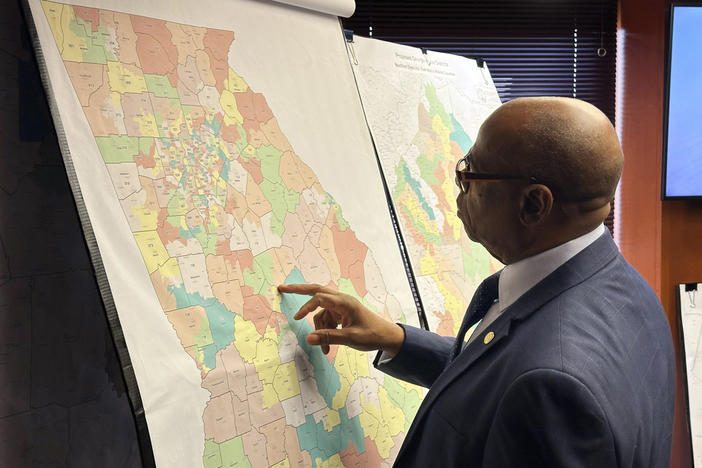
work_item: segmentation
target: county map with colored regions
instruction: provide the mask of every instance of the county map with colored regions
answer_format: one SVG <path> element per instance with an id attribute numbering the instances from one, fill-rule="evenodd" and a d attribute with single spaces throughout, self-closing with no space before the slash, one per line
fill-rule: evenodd
<path id="1" fill-rule="evenodd" d="M 408 54 L 408 47 L 360 38 L 355 51 L 359 64 L 354 67 L 363 103 L 409 256 L 430 329 L 443 336 L 456 336 L 468 304 L 479 283 L 501 265 L 483 247 L 468 238 L 457 214 L 455 168 L 457 161 L 463 157 L 474 141 L 451 109 L 462 104 L 481 110 L 469 113 L 479 124 L 493 108 L 490 93 L 482 94 L 483 81 L 473 89 L 473 83 L 458 83 L 465 88 L 455 92 L 456 85 L 439 78 L 433 79 L 426 74 L 394 68 L 391 60 L 371 62 L 372 53 L 364 52 L 364 48 L 379 50 L 386 47 Z M 471 100 L 486 101 L 474 106 Z M 473 93 L 477 96 L 466 97 L 464 93 Z M 439 85 L 444 92 L 439 94 Z M 416 53 L 423 60 L 421 52 Z"/>
<path id="2" fill-rule="evenodd" d="M 431 290 L 433 294 L 423 293 L 425 311 L 436 325 L 431 329 L 441 335 L 455 336 L 471 297 L 481 280 L 493 271 L 491 256 L 483 247 L 469 240 L 457 215 L 455 172 L 456 162 L 463 157 L 473 144 L 472 140 L 452 114 L 446 111 L 431 81 L 424 85 L 424 98 L 417 108 L 418 131 L 411 141 L 417 151 L 416 157 L 403 157 L 393 167 L 397 182 L 392 190 L 392 196 L 404 229 L 406 243 L 413 259 L 416 277 L 422 291 Z"/>
<path id="3" fill-rule="evenodd" d="M 202 416 L 204 426 L 202 463 L 206 467 L 386 466 L 392 462 L 422 398 L 418 388 L 376 372 L 367 354 L 341 346 L 326 356 L 304 340 L 313 328 L 309 320 L 296 321 L 291 318 L 307 298 L 292 295 L 281 298 L 276 289 L 277 284 L 306 282 L 329 285 L 355 297 L 385 318 L 402 316 L 398 300 L 387 292 L 382 275 L 367 246 L 357 238 L 334 199 L 321 186 L 314 172 L 296 155 L 263 96 L 253 91 L 228 63 L 228 50 L 235 39 L 233 32 L 186 25 L 112 11 L 47 2 L 41 4 L 67 72 L 86 117 L 162 309 L 182 345 L 201 373 L 202 387 L 211 393 Z"/>

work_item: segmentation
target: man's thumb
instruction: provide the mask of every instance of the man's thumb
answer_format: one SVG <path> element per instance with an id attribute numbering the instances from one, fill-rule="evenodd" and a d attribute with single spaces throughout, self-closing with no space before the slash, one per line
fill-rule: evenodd
<path id="1" fill-rule="evenodd" d="M 344 329 L 324 329 L 322 330 L 318 330 L 311 333 L 307 336 L 307 342 L 311 345 L 318 345 L 322 346 L 334 344 L 348 344 L 348 336 Z"/>

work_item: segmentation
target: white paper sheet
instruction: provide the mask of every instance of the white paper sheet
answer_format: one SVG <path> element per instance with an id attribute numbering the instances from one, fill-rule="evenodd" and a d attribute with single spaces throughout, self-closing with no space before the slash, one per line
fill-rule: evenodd
<path id="1" fill-rule="evenodd" d="M 693 466 L 702 466 L 702 335 L 702 283 L 698 283 L 689 288 L 684 284 L 678 285 L 678 290 L 680 305 L 680 313 L 685 355 L 685 375 L 686 381 L 691 441 L 692 443 Z"/>
<path id="2" fill-rule="evenodd" d="M 337 349 L 327 358 L 303 342 L 312 325 L 287 321 L 301 303 L 299 298 L 279 299 L 274 286 L 282 281 L 315 281 L 356 294 L 371 308 L 393 320 L 416 322 L 416 315 L 390 221 L 379 176 L 337 18 L 273 3 L 247 0 L 205 0 L 196 2 L 102 0 L 74 2 L 87 8 L 29 0 L 58 113 L 54 117 L 63 130 L 121 323 L 142 397 L 157 465 L 172 467 L 215 466 L 247 460 L 253 467 L 283 463 L 315 465 L 356 457 L 369 467 L 391 462 L 420 400 L 420 392 L 373 371 L 370 355 Z"/>
<path id="3" fill-rule="evenodd" d="M 501 104 L 487 67 L 479 68 L 475 61 L 458 56 L 434 52 L 357 36 L 348 46 L 362 101 L 407 248 L 430 329 L 442 335 L 455 336 L 472 295 L 481 280 L 500 266 L 482 246 L 469 240 L 456 213 L 455 166 L 472 145 L 482 121 Z"/>
<path id="4" fill-rule="evenodd" d="M 277 2 L 291 5 L 333 15 L 345 17 L 350 17 L 353 13 L 355 9 L 355 0 L 271 0 Z"/>

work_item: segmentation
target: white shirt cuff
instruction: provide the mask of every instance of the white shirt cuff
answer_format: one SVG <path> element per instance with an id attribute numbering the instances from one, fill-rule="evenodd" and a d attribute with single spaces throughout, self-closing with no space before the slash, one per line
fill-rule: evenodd
<path id="1" fill-rule="evenodd" d="M 382 351 L 377 363 L 379 365 L 383 365 L 391 361 L 394 357 L 393 355 L 387 352 L 383 351 Z"/>

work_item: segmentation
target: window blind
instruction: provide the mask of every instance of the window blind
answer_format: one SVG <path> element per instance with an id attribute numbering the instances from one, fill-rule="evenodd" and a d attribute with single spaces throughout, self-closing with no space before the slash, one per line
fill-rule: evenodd
<path id="1" fill-rule="evenodd" d="M 545 95 L 575 97 L 589 102 L 604 112 L 614 124 L 615 108 L 617 2 L 613 0 L 557 0 L 423 1 L 356 0 L 356 10 L 353 16 L 343 20 L 344 27 L 359 35 L 483 60 L 487 63 L 501 99 L 504 103 L 516 97 Z M 614 207 L 606 222 L 612 232 Z"/>

